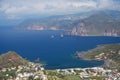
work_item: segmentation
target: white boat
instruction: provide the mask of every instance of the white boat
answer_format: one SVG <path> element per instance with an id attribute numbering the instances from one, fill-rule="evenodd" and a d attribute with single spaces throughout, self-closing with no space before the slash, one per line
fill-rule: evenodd
<path id="1" fill-rule="evenodd" d="M 62 35 L 61 33 L 60 37 L 64 37 L 63 33 Z"/>
<path id="2" fill-rule="evenodd" d="M 51 38 L 54 38 L 56 36 L 52 35 Z"/>

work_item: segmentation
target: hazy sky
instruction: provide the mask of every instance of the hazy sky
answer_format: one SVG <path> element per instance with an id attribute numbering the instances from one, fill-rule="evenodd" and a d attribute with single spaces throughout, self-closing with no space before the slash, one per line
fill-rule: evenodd
<path id="1" fill-rule="evenodd" d="M 39 15 L 39 16 L 42 15 L 48 15 L 61 14 L 65 14 L 76 13 L 88 11 L 93 10 L 99 10 L 103 9 L 116 10 L 120 10 L 120 0 L 0 0 L 0 18 L 3 19 L 20 19 L 26 17 L 34 16 Z"/>

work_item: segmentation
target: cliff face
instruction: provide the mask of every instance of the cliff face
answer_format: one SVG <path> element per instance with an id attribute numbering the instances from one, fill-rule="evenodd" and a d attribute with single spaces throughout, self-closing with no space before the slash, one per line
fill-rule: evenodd
<path id="1" fill-rule="evenodd" d="M 71 35 L 84 36 L 120 36 L 119 33 L 120 35 L 120 30 L 119 25 L 120 27 L 120 22 L 117 20 L 108 15 L 109 14 L 103 13 L 97 13 L 99 14 L 95 14 L 87 18 L 80 21 L 75 25 L 74 26 L 71 32 Z"/>
<path id="2" fill-rule="evenodd" d="M 87 32 L 87 28 L 86 30 L 84 23 L 80 23 L 78 24 L 72 29 L 71 34 L 71 35 L 78 36 L 88 36 Z"/>

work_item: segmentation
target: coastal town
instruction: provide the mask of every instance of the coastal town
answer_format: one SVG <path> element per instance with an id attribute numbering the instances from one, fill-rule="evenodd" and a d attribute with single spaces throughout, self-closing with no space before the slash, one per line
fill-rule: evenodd
<path id="1" fill-rule="evenodd" d="M 64 79 L 64 77 L 59 77 L 62 76 L 76 76 L 80 79 L 77 79 L 78 80 L 120 80 L 120 72 L 118 71 L 116 70 L 118 69 L 106 69 L 102 67 L 98 67 L 86 68 L 74 68 L 62 69 L 50 70 L 48 75 L 48 70 L 45 70 L 42 66 L 41 64 L 29 62 L 27 66 L 21 66 L 8 68 L 4 68 L 0 70 L 0 79 L 3 80 L 64 80 Z M 69 80 L 67 79 L 65 79 L 65 80 Z M 51 74 L 51 78 L 50 76 Z M 73 80 L 72 78 L 71 80 Z M 77 80 L 75 79 L 73 79 L 75 80 Z"/>
<path id="2" fill-rule="evenodd" d="M 63 69 L 57 69 L 57 73 L 59 74 L 66 75 L 78 75 L 81 79 L 82 80 L 120 80 L 120 72 L 119 72 L 115 69 L 113 70 L 109 69 L 105 69 L 101 67 L 94 67 L 90 68 L 77 68 Z"/>
<path id="3" fill-rule="evenodd" d="M 75 68 L 69 68 L 69 67 L 65 69 L 56 69 L 52 70 L 48 69 L 45 69 L 43 65 L 40 61 L 39 58 L 35 61 L 37 62 L 31 62 L 23 58 L 16 53 L 12 51 L 6 52 L 8 53 L 2 54 L 0 56 L 0 80 L 120 80 L 120 68 L 119 64 L 120 48 L 120 44 L 108 44 L 110 45 L 106 45 L 98 46 L 98 47 L 87 52 L 84 52 L 82 55 L 86 57 L 90 60 L 104 60 L 104 64 L 100 66 L 84 68 L 79 68 L 81 67 Z M 79 51 L 78 54 L 80 54 Z"/>
<path id="4" fill-rule="evenodd" d="M 24 65 L 20 65 L 16 67 L 6 68 L 2 68 L 0 71 L 0 80 L 48 80 L 46 75 L 45 75 L 43 71 L 44 71 L 44 69 L 41 64 L 37 63 L 35 63 L 29 62 L 28 64 Z"/>

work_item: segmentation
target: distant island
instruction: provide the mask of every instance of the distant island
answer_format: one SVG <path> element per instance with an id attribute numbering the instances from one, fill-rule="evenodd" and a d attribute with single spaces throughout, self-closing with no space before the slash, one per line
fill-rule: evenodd
<path id="1" fill-rule="evenodd" d="M 44 30 L 61 30 L 66 31 L 64 32 L 68 34 L 66 35 L 79 36 L 113 36 L 117 37 L 115 36 L 120 36 L 120 28 L 119 30 L 120 22 L 120 15 L 119 17 L 120 11 L 107 10 L 105 11 L 101 11 L 87 12 L 75 14 L 61 15 L 52 16 L 41 19 L 31 19 L 25 20 L 21 23 L 20 23 L 19 27 L 15 27 L 15 29 L 28 30 L 41 30 L 39 31 Z"/>

